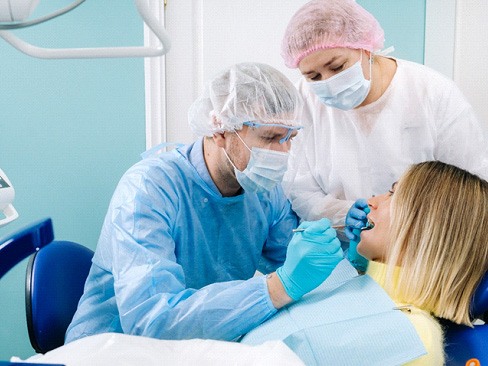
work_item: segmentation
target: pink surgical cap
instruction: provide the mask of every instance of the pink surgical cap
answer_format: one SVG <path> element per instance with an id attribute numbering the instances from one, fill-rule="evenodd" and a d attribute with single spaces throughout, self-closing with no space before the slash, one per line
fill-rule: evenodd
<path id="1" fill-rule="evenodd" d="M 282 43 L 281 54 L 287 67 L 296 68 L 304 57 L 318 50 L 332 48 L 342 48 L 363 49 L 374 52 L 382 49 L 384 41 L 384 32 L 376 19 L 368 12 L 353 0 L 312 0 L 301 7 L 291 19 L 286 29 Z"/>

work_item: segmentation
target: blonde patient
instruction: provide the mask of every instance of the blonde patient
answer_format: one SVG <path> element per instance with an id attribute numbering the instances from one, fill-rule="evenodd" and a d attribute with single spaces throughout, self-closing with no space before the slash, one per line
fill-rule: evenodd
<path id="1" fill-rule="evenodd" d="M 443 335 L 440 318 L 459 324 L 473 326 L 469 312 L 475 291 L 488 268 L 488 211 L 488 182 L 460 168 L 436 160 L 412 165 L 387 193 L 368 198 L 369 211 L 367 218 L 373 229 L 361 231 L 359 244 L 348 249 L 354 253 L 347 258 L 353 263 L 356 259 L 364 260 L 358 253 L 367 259 L 367 274 L 358 276 L 353 266 L 345 260 L 340 263 L 329 279 L 314 292 L 249 333 L 242 341 L 249 344 L 259 344 L 267 340 L 281 339 L 307 364 L 363 364 L 400 364 L 412 366 L 425 365 L 443 365 L 445 361 Z M 333 242 L 338 248 L 341 243 Z"/>
<path id="2" fill-rule="evenodd" d="M 488 247 L 485 242 L 488 235 L 488 182 L 457 167 L 436 161 L 414 164 L 388 192 L 368 199 L 370 210 L 368 220 L 375 225 L 372 230 L 362 232 L 360 242 L 357 247 L 357 252 L 370 260 L 367 273 L 380 284 L 399 306 L 405 306 L 407 314 L 414 325 L 429 354 L 411 364 L 442 364 L 444 360 L 441 328 L 436 318 L 443 318 L 458 324 L 472 325 L 469 309 L 476 288 L 488 268 Z"/>

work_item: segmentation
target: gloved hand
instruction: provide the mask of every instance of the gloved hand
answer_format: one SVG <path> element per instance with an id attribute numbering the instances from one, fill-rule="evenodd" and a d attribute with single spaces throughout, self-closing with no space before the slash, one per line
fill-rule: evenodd
<path id="1" fill-rule="evenodd" d="M 365 272 L 367 268 L 368 260 L 362 256 L 357 251 L 357 246 L 360 241 L 361 228 L 367 226 L 367 215 L 370 211 L 366 199 L 358 199 L 351 207 L 348 212 L 345 222 L 346 226 L 345 231 L 346 236 L 350 239 L 349 248 L 347 251 L 347 257 L 350 262 L 358 271 Z"/>
<path id="2" fill-rule="evenodd" d="M 335 267 L 343 258 L 343 254 L 340 242 L 336 236 L 336 231 L 332 229 L 329 220 L 324 218 L 320 220 L 312 222 L 303 222 L 299 227 L 305 230 L 294 235 L 288 246 L 287 251 L 286 259 L 282 267 L 278 268 L 276 272 L 287 293 L 292 299 L 297 300 L 307 293 L 319 286 L 330 274 Z"/>
<path id="3" fill-rule="evenodd" d="M 360 241 L 360 228 L 365 227 L 367 223 L 367 215 L 370 211 L 366 199 L 357 199 L 351 207 L 348 212 L 346 216 L 345 223 L 345 233 L 348 239 L 357 243 Z M 359 229 L 355 231 L 354 229 Z"/>
<path id="4" fill-rule="evenodd" d="M 347 250 L 347 258 L 349 261 L 353 266 L 355 268 L 359 271 L 364 272 L 366 272 L 367 267 L 369 260 L 364 257 L 360 255 L 357 251 L 357 246 L 359 242 L 360 241 L 351 240 L 349 244 L 349 248 Z M 355 233 L 357 230 L 359 236 L 360 229 L 354 229 Z"/>

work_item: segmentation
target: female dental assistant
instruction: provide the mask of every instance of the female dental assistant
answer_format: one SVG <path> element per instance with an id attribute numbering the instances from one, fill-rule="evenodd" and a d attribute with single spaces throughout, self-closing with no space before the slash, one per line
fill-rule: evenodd
<path id="1" fill-rule="evenodd" d="M 305 234 L 293 236 L 292 229 L 296 228 L 297 218 L 279 185 L 286 169 L 291 139 L 300 130 L 298 111 L 301 106 L 301 97 L 289 80 L 271 66 L 253 63 L 242 63 L 230 67 L 210 82 L 202 96 L 195 101 L 189 112 L 189 121 L 193 131 L 201 137 L 196 142 L 162 154 L 146 158 L 129 169 L 119 182 L 108 209 L 83 295 L 66 336 L 67 342 L 99 333 L 115 332 L 164 339 L 185 339 L 196 338 L 234 340 L 271 316 L 281 307 L 315 288 L 324 280 L 342 257 L 333 244 L 338 240 L 327 219 L 313 224 L 301 223 Z M 253 277 L 257 270 L 270 275 Z"/>
<path id="2" fill-rule="evenodd" d="M 461 167 L 486 178 L 488 174 L 487 141 L 472 108 L 452 81 L 425 66 L 407 61 L 375 54 L 383 47 L 384 33 L 376 19 L 353 0 L 312 0 L 299 9 L 289 22 L 282 43 L 282 57 L 289 68 L 298 68 L 303 77 L 297 86 L 305 101 L 303 119 L 304 133 L 296 139 L 291 151 L 290 166 L 284 180 L 285 193 L 289 196 L 293 208 L 302 219 L 313 220 L 325 217 L 331 219 L 333 225 L 343 225 L 346 215 L 351 208 L 346 230 L 349 239 L 354 239 L 351 228 L 362 226 L 365 216 L 366 200 L 362 200 L 352 207 L 355 200 L 386 191 L 393 180 L 397 180 L 409 165 L 428 160 L 440 160 Z"/>

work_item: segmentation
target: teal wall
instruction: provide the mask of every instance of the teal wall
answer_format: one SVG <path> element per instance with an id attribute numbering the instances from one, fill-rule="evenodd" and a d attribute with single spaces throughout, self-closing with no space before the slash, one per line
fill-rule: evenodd
<path id="1" fill-rule="evenodd" d="M 391 56 L 420 63 L 424 62 L 425 19 L 425 14 L 426 0 L 390 1 L 392 0 L 357 0 L 358 3 L 375 16 L 384 30 L 385 34 L 385 47 L 394 46 L 395 50 Z"/>
<path id="2" fill-rule="evenodd" d="M 16 190 L 15 206 L 20 215 L 19 219 L 0 229 L 0 237 L 39 218 L 49 217 L 53 219 L 55 238 L 76 241 L 94 249 L 109 201 L 118 180 L 125 170 L 139 159 L 139 153 L 145 150 L 144 59 L 66 60 L 44 60 L 32 58 L 17 51 L 0 38 L 0 166 L 9 177 Z M 88 1 L 70 13 L 43 25 L 15 32 L 34 45 L 47 47 L 123 45 L 137 46 L 143 44 L 143 25 L 132 0 L 105 0 L 101 1 Z M 34 353 L 29 343 L 25 322 L 24 297 L 24 278 L 26 260 L 0 280 L 0 361 L 15 355 L 26 358 Z M 43 14 L 72 2 L 67 0 L 42 1 L 36 12 Z"/>

